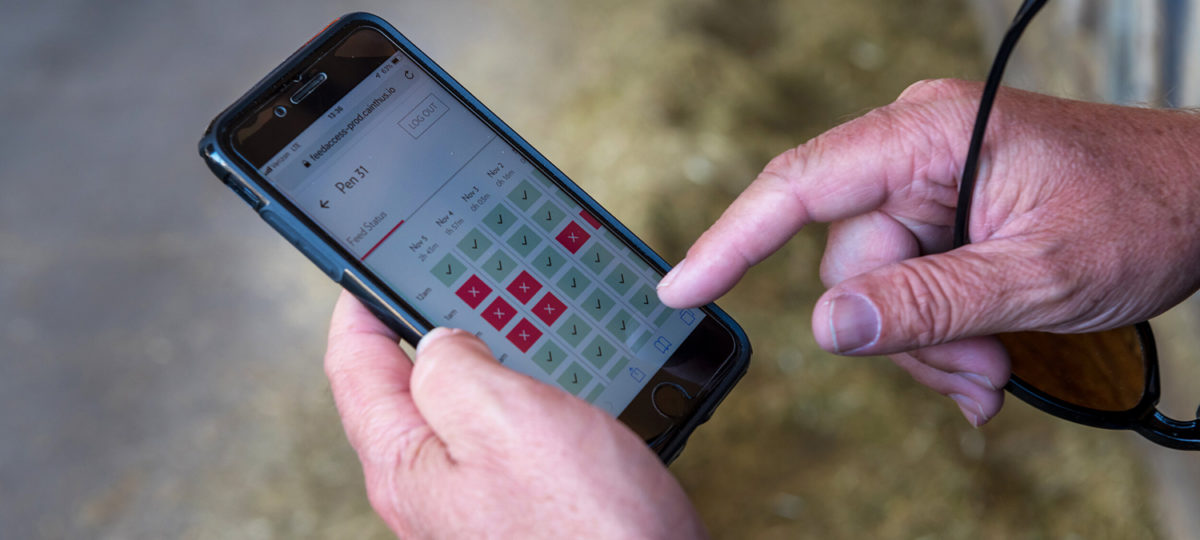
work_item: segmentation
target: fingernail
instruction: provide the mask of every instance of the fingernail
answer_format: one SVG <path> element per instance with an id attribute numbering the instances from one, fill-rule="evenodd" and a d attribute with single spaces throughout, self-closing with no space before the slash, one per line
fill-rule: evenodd
<path id="1" fill-rule="evenodd" d="M 830 330 L 833 341 L 834 351 L 839 353 L 856 350 L 872 344 L 878 339 L 881 329 L 880 317 L 874 305 L 864 297 L 854 294 L 849 294 L 836 297 L 830 302 Z"/>
<path id="2" fill-rule="evenodd" d="M 974 428 L 981 425 L 984 415 L 982 408 L 979 403 L 967 396 L 955 393 L 948 396 L 957 403 L 961 411 Z"/>
<path id="3" fill-rule="evenodd" d="M 686 262 L 686 258 L 675 265 L 673 269 L 666 274 L 662 280 L 657 284 L 656 289 L 659 290 L 669 287 L 680 273 Z"/>
<path id="4" fill-rule="evenodd" d="M 995 391 L 997 388 L 990 378 L 984 375 L 967 372 L 961 372 L 959 375 L 979 386 L 985 389 Z"/>
<path id="5" fill-rule="evenodd" d="M 422 350 L 427 348 L 429 344 L 435 341 L 454 334 L 458 330 L 448 327 L 436 327 L 428 333 L 419 341 L 415 350 L 417 358 L 419 358 L 422 352 Z"/>

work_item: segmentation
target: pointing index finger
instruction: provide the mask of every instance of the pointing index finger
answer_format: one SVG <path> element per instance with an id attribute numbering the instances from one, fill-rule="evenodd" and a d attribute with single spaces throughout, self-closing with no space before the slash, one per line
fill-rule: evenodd
<path id="1" fill-rule="evenodd" d="M 711 301 L 728 291 L 750 268 L 777 250 L 805 225 L 815 221 L 833 221 L 874 210 L 884 203 L 895 180 L 911 177 L 914 160 L 905 146 L 894 141 L 892 111 L 881 109 L 832 130 L 772 160 L 758 177 L 689 250 L 685 261 L 663 281 L 658 291 L 663 302 L 676 307 L 698 306 Z"/>
<path id="2" fill-rule="evenodd" d="M 941 203 L 916 186 L 915 181 L 956 187 L 957 171 L 971 117 L 979 92 L 978 84 L 947 80 L 915 83 L 895 102 L 835 128 L 771 161 L 760 175 L 692 247 L 678 269 L 670 273 L 658 287 L 661 301 L 675 307 L 691 307 L 710 302 L 731 289 L 749 268 L 780 248 L 786 241 L 808 223 L 838 221 L 894 204 L 918 215 Z"/>

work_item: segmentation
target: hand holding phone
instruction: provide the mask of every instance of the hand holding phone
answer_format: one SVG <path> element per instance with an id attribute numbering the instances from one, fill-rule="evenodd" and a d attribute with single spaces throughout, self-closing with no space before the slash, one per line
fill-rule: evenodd
<path id="1" fill-rule="evenodd" d="M 665 262 L 391 26 L 370 14 L 353 14 L 336 21 L 214 120 L 199 147 L 212 170 L 270 224 L 405 340 L 415 343 L 437 326 L 459 327 L 481 338 L 503 365 L 585 400 L 624 422 L 667 462 L 679 454 L 690 433 L 707 418 L 745 371 L 751 349 L 742 330 L 715 305 L 678 310 L 661 304 L 655 288 L 667 268 Z"/>
<path id="2" fill-rule="evenodd" d="M 397 336 L 345 292 L 333 313 L 325 368 L 349 439 L 362 461 L 370 500 L 385 522 L 402 538 L 470 538 L 486 535 L 505 538 L 703 538 L 704 528 L 676 480 L 641 440 L 612 417 L 578 399 L 499 365 L 483 342 L 466 332 L 437 329 L 421 341 L 414 367 L 395 344 Z"/>

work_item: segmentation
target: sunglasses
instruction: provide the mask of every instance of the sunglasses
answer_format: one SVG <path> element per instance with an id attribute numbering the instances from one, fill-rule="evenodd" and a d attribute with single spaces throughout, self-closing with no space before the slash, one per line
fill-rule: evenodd
<path id="1" fill-rule="evenodd" d="M 1162 446 L 1184 450 L 1200 450 L 1200 419 L 1187 422 L 1171 419 L 1156 409 L 1160 394 L 1159 367 L 1153 335 L 1148 321 L 1134 325 L 1088 334 L 1057 334 L 1034 332 L 1011 333 L 997 336 L 1008 351 L 1011 359 L 1012 375 L 1006 389 L 1022 400 L 1050 414 L 1079 424 L 1108 429 L 1131 430 Z M 978 170 L 978 160 L 989 116 L 1009 57 L 1024 30 L 1047 0 L 1026 0 L 1006 32 L 990 70 L 977 114 L 959 192 L 954 231 L 954 247 L 960 247 L 969 243 L 968 219 Z"/>

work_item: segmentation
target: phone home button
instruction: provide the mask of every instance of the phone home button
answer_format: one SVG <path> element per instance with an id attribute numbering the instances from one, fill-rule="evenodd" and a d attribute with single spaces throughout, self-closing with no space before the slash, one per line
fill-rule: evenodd
<path id="1" fill-rule="evenodd" d="M 692 397 L 684 388 L 677 384 L 668 382 L 661 382 L 652 390 L 651 397 L 652 403 L 657 412 L 666 417 L 674 419 L 684 418 L 692 409 Z"/>

